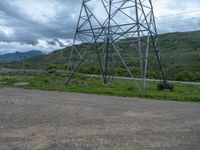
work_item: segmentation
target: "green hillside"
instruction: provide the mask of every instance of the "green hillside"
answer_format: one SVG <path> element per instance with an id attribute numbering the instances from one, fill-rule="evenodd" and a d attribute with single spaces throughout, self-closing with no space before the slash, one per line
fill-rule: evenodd
<path id="1" fill-rule="evenodd" d="M 176 80 L 195 81 L 200 81 L 200 31 L 194 31 L 192 32 L 171 33 L 159 35 L 159 44 L 158 46 L 161 50 L 161 54 L 165 70 L 166 76 L 167 74 L 168 79 Z M 58 69 L 64 69 L 67 64 L 69 55 L 70 47 L 64 49 L 55 51 L 45 56 L 41 56 L 32 58 L 25 61 L 22 64 L 27 67 L 34 68 L 45 68 L 51 66 Z M 125 58 L 131 64 L 136 66 L 139 71 L 138 61 L 136 54 L 131 49 L 129 44 L 124 47 L 125 51 L 126 52 L 122 52 Z M 86 73 L 97 73 L 100 70 L 95 70 L 96 66 L 93 65 L 96 60 L 95 55 L 92 55 L 90 59 L 85 63 L 88 64 L 82 67 L 81 72 Z M 125 71 L 121 68 L 119 68 L 121 72 Z M 8 64 L 6 65 L 12 66 L 12 64 Z M 122 73 L 119 75 L 127 75 Z M 138 71 L 137 75 L 141 74 Z M 153 77 L 149 74 L 148 75 L 149 77 Z M 150 58 L 150 65 L 152 60 Z"/>

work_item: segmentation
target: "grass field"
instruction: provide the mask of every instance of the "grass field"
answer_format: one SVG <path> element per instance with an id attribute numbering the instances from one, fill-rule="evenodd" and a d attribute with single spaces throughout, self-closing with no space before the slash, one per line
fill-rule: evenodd
<path id="1" fill-rule="evenodd" d="M 57 71 L 49 73 L 45 72 L 41 73 L 12 73 L 0 74 L 0 87 L 17 87 L 29 89 L 35 89 L 55 91 L 63 91 L 74 92 L 89 93 L 102 94 L 119 96 L 132 97 L 143 97 L 164 100 L 168 100 L 187 101 L 200 102 L 200 85 L 180 84 L 176 84 L 174 90 L 170 92 L 157 90 L 157 82 L 153 82 L 147 81 L 147 88 L 144 97 L 138 89 L 137 91 L 133 81 L 122 79 L 111 79 L 109 84 L 105 86 L 101 79 L 83 76 L 84 75 L 77 75 L 73 78 L 68 86 L 62 85 L 64 79 L 65 73 Z M 31 84 L 24 86 L 14 85 L 19 82 L 27 82 Z"/>

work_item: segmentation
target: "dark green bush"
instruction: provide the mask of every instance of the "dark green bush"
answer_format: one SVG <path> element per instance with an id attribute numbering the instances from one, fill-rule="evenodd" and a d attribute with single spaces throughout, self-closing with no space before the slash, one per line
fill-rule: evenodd
<path id="1" fill-rule="evenodd" d="M 58 69 L 58 65 L 54 64 L 50 64 L 47 66 L 47 70 L 53 70 Z"/>
<path id="2" fill-rule="evenodd" d="M 100 72 L 100 71 L 99 67 L 95 66 L 84 66 L 80 68 L 79 71 L 80 73 L 89 74 L 99 74 Z"/>
<path id="3" fill-rule="evenodd" d="M 48 70 L 48 74 L 55 74 L 56 72 L 56 70 L 52 69 L 53 70 Z"/>
<path id="4" fill-rule="evenodd" d="M 181 81 L 199 81 L 200 79 L 200 72 L 194 72 L 185 71 L 178 73 L 176 76 L 176 80 Z"/>
<path id="5" fill-rule="evenodd" d="M 157 85 L 157 89 L 160 90 L 167 90 L 172 91 L 174 89 L 174 85 L 169 83 L 165 83 L 163 80 L 161 83 L 160 81 Z"/>

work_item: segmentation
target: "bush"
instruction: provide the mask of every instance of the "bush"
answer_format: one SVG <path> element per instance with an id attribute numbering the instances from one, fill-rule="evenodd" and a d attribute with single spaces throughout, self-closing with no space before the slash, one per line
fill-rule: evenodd
<path id="1" fill-rule="evenodd" d="M 132 86 L 130 86 L 126 89 L 129 91 L 133 91 L 134 89 L 134 87 Z"/>
<path id="2" fill-rule="evenodd" d="M 194 72 L 185 71 L 178 73 L 176 77 L 176 80 L 181 81 L 199 81 L 200 79 L 200 73 L 198 72 Z"/>
<path id="3" fill-rule="evenodd" d="M 56 72 L 56 70 L 51 69 L 53 70 L 48 70 L 48 74 L 55 74 Z"/>
<path id="4" fill-rule="evenodd" d="M 125 76 L 123 77 L 128 76 L 129 76 L 129 75 L 126 69 L 122 68 L 116 68 L 116 72 L 118 76 Z"/>
<path id="5" fill-rule="evenodd" d="M 166 83 L 163 81 L 161 83 L 160 81 L 157 85 L 157 89 L 160 90 L 167 90 L 172 91 L 174 89 L 174 85 L 169 83 L 164 84 Z"/>
<path id="6" fill-rule="evenodd" d="M 58 69 L 58 65 L 54 64 L 50 64 L 47 66 L 47 70 L 54 70 Z"/>
<path id="7" fill-rule="evenodd" d="M 100 70 L 98 66 L 84 66 L 80 68 L 79 71 L 80 73 L 91 74 L 99 74 L 100 72 Z"/>

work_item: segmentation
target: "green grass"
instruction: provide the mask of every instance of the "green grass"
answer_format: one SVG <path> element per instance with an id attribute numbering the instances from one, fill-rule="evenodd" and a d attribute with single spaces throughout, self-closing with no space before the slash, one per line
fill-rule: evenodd
<path id="1" fill-rule="evenodd" d="M 51 74 L 45 73 L 30 73 L 4 74 L 0 74 L 0 87 L 19 87 L 14 85 L 15 83 L 20 82 L 28 82 L 31 84 L 19 88 L 34 89 L 46 90 L 53 91 L 61 91 L 76 92 L 87 93 L 102 94 L 119 96 L 132 97 L 143 97 L 163 100 L 167 100 L 186 101 L 200 102 L 200 85 L 176 84 L 174 89 L 172 92 L 160 91 L 156 89 L 157 82 L 147 82 L 147 87 L 146 92 L 144 96 L 136 90 L 135 85 L 133 81 L 127 80 L 117 79 L 111 80 L 107 86 L 104 85 L 101 79 L 94 78 L 78 75 L 73 78 L 68 86 L 65 86 L 61 84 L 64 78 L 64 72 L 56 72 Z"/>

